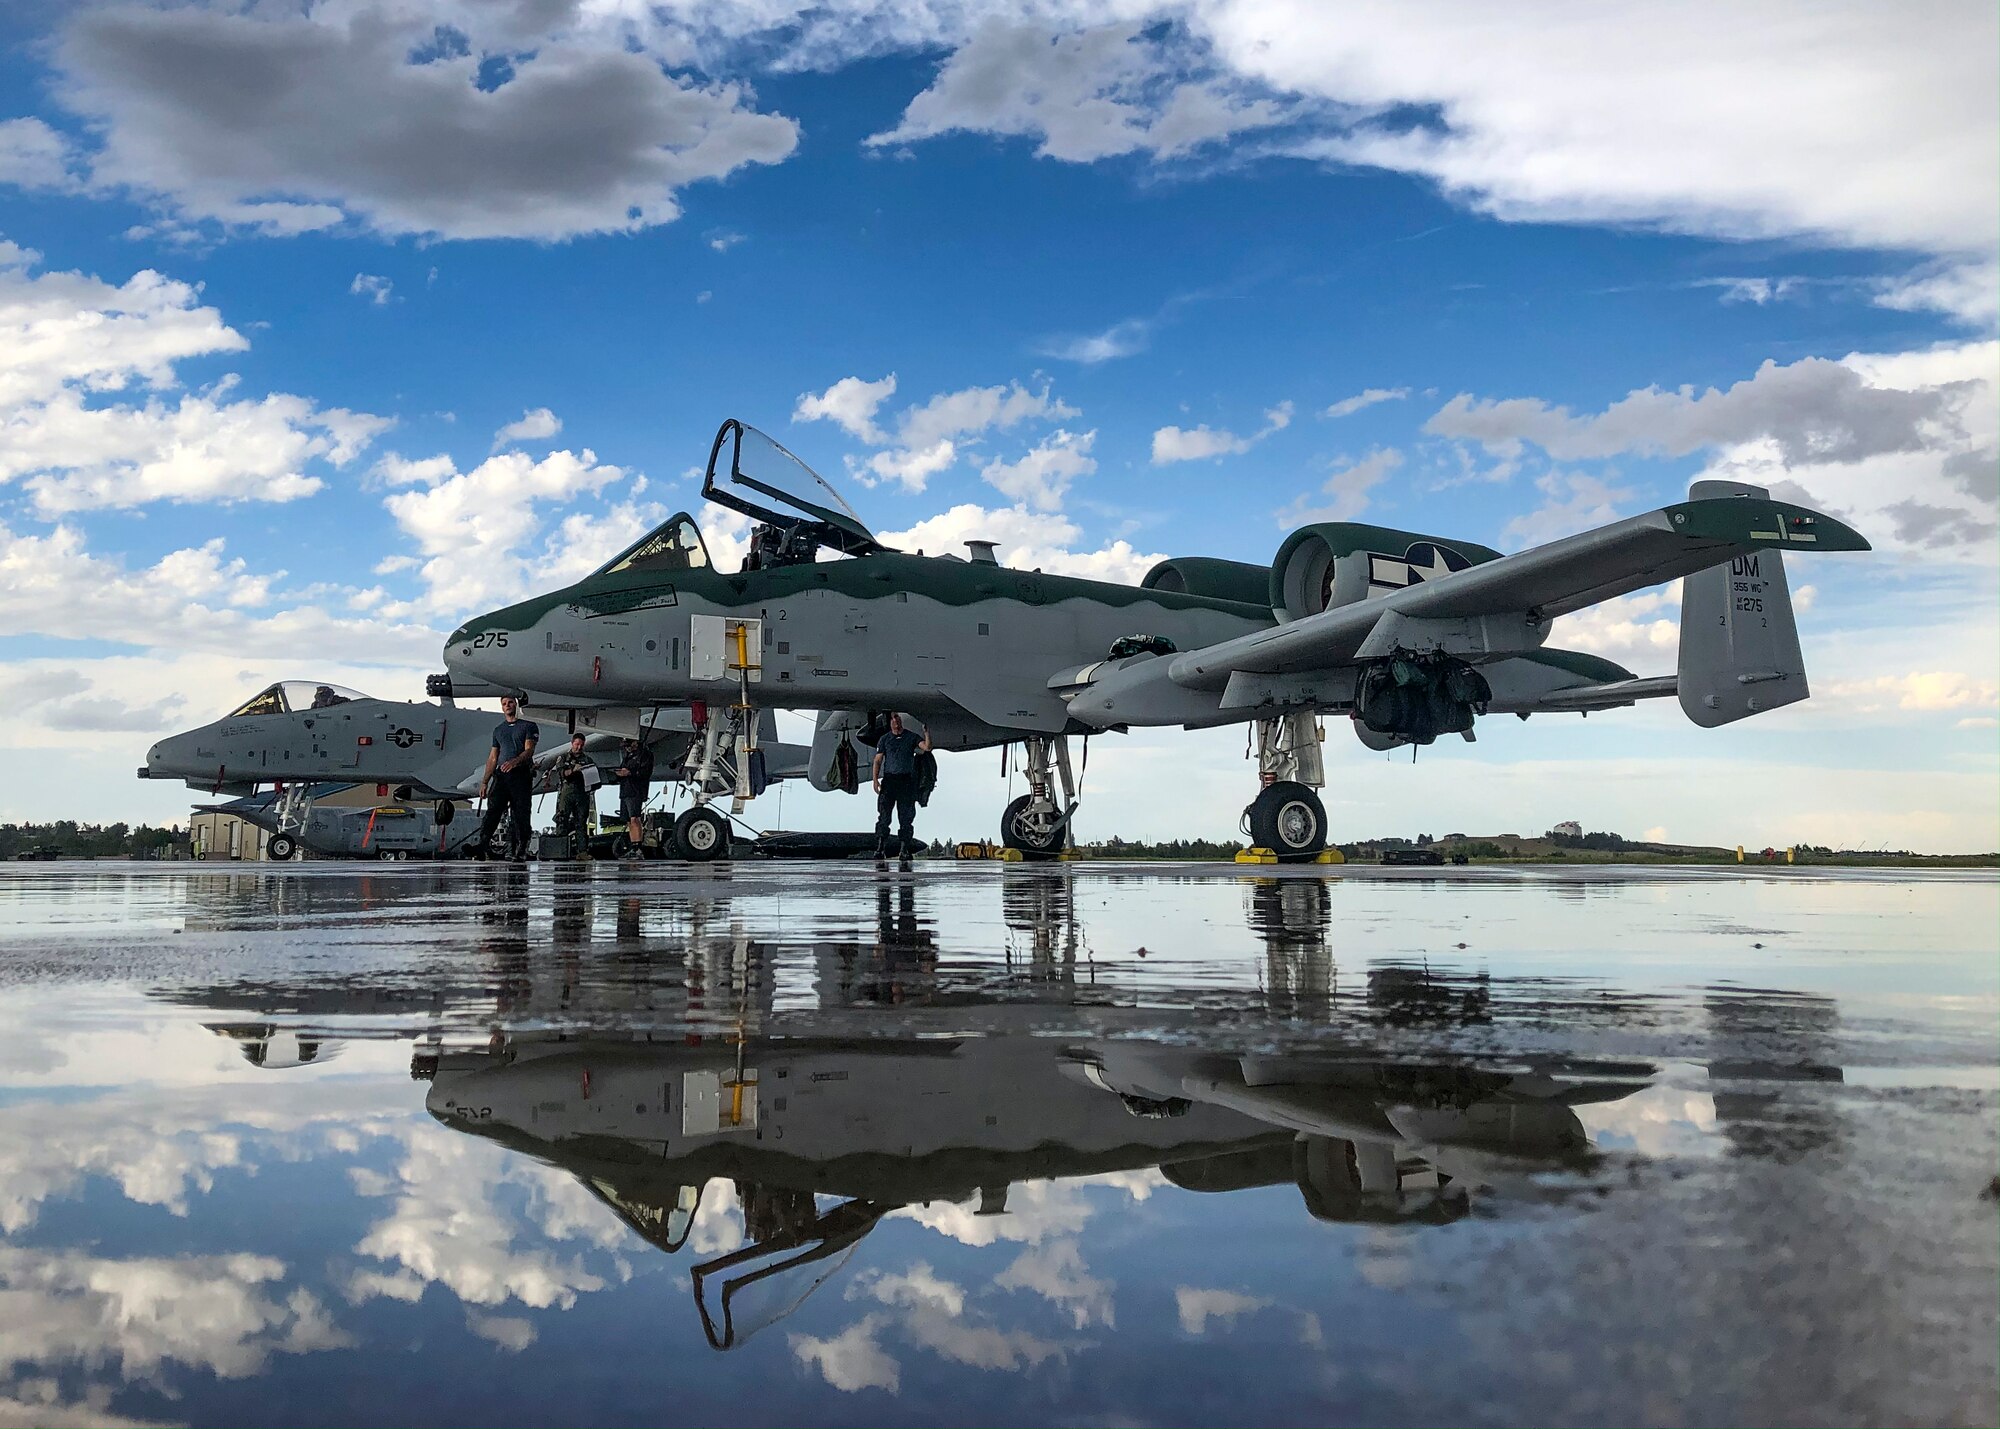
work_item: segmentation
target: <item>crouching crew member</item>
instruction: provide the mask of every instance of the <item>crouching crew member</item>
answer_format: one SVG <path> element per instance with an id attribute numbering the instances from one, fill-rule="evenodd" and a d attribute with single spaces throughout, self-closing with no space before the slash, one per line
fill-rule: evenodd
<path id="1" fill-rule="evenodd" d="M 878 799 L 875 852 L 880 857 L 887 852 L 891 814 L 895 813 L 899 821 L 898 850 L 903 857 L 909 857 L 914 847 L 914 819 L 917 794 L 916 762 L 919 752 L 930 752 L 931 745 L 927 731 L 922 737 L 905 729 L 901 714 L 891 714 L 888 731 L 877 740 L 873 764 L 873 787 Z"/>
<path id="2" fill-rule="evenodd" d="M 642 818 L 644 806 L 648 798 L 654 763 L 653 753 L 640 740 L 628 738 L 622 742 L 619 767 L 615 771 L 619 784 L 621 799 L 621 816 L 627 820 L 627 834 L 634 857 L 640 854 L 644 837 Z"/>
<path id="3" fill-rule="evenodd" d="M 525 859 L 530 828 L 534 751 L 539 739 L 539 727 L 532 721 L 519 718 L 518 702 L 511 696 L 500 699 L 503 721 L 496 726 L 479 792 L 487 804 L 476 849 L 484 856 L 493 833 L 504 814 L 512 813 L 508 852 L 510 859 Z"/>
<path id="4" fill-rule="evenodd" d="M 594 763 L 585 752 L 585 735 L 572 735 L 568 749 L 558 760 L 553 770 L 558 796 L 556 819 L 556 830 L 570 839 L 571 858 L 589 858 L 588 840 L 594 817 Z"/>

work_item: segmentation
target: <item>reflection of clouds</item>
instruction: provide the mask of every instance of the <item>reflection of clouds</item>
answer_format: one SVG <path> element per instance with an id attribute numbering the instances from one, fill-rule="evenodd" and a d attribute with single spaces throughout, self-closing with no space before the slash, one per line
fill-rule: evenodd
<path id="1" fill-rule="evenodd" d="M 108 1386 L 90 1386 L 79 1403 L 65 1399 L 60 1383 L 51 1378 L 28 1378 L 10 1385 L 0 1381 L 0 1429 L 153 1429 L 154 1421 L 142 1421 L 110 1413 L 107 1408 L 112 1393 Z"/>
<path id="2" fill-rule="evenodd" d="M 537 1330 L 526 1318 L 467 1312 L 467 1327 L 473 1335 L 490 1341 L 511 1353 L 519 1353 L 533 1344 L 537 1337 Z"/>
<path id="3" fill-rule="evenodd" d="M 1207 1289 L 1181 1285 L 1174 1292 L 1181 1330 L 1185 1333 L 1198 1336 L 1205 1334 L 1210 1320 L 1217 1320 L 1226 1325 L 1237 1317 L 1271 1306 L 1271 1300 L 1224 1289 Z"/>
<path id="4" fill-rule="evenodd" d="M 965 1245 L 977 1247 L 1008 1241 L 1038 1244 L 1049 1238 L 1079 1233 L 1095 1209 L 1086 1193 L 1094 1186 L 1122 1190 L 1134 1201 L 1144 1201 L 1166 1180 L 1156 1167 L 1056 1181 L 1026 1181 L 1008 1187 L 1006 1213 L 980 1216 L 973 1204 L 942 1202 L 903 1207 L 890 1213 L 891 1218 L 907 1218 Z"/>
<path id="5" fill-rule="evenodd" d="M 470 1305 L 497 1306 L 513 1299 L 533 1308 L 571 1307 L 579 1293 L 604 1288 L 607 1279 L 585 1267 L 581 1254 L 558 1252 L 553 1243 L 582 1241 L 601 1250 L 620 1244 L 628 1232 L 567 1173 L 509 1153 L 504 1148 L 434 1125 L 415 1124 L 406 1129 L 391 1211 L 371 1228 L 356 1247 L 358 1253 L 400 1267 L 401 1277 L 363 1270 L 349 1280 L 349 1297 L 358 1301 L 375 1292 L 405 1298 L 409 1280 L 441 1284 Z"/>
<path id="6" fill-rule="evenodd" d="M 362 1126 L 393 1104 L 384 1090 L 328 1080 L 289 1089 L 283 1099 L 246 1097 L 238 1087 L 142 1088 L 96 1097 L 85 1103 L 25 1101 L 0 1108 L 0 1229 L 13 1234 L 34 1223 L 43 1203 L 76 1195 L 90 1176 L 110 1179 L 134 1203 L 159 1206 L 180 1217 L 188 1214 L 190 1194 L 210 1191 L 216 1171 L 254 1168 L 253 1148 L 286 1160 L 298 1156 L 298 1137 L 313 1126 Z"/>
<path id="7" fill-rule="evenodd" d="M 864 1272 L 847 1292 L 848 1300 L 865 1295 L 889 1306 L 932 1307 L 954 1318 L 963 1312 L 966 1294 L 963 1288 L 938 1276 L 927 1261 L 913 1261 L 908 1271 L 898 1274 L 876 1271 Z"/>
<path id="8" fill-rule="evenodd" d="M 1411 1237 L 1407 1231 L 1379 1226 L 1369 1228 L 1356 1246 L 1358 1272 L 1364 1283 L 1377 1290 L 1398 1291 L 1406 1289 L 1414 1277 L 1414 1263 L 1410 1253 Z"/>
<path id="9" fill-rule="evenodd" d="M 1015 1371 L 1065 1357 L 1065 1346 L 1026 1331 L 1004 1329 L 969 1311 L 966 1288 L 939 1275 L 927 1261 L 915 1260 L 902 1272 L 867 1271 L 857 1277 L 844 1294 L 848 1301 L 870 1300 L 885 1308 L 871 1310 L 839 1334 L 824 1338 L 793 1333 L 788 1342 L 801 1365 L 817 1368 L 828 1385 L 846 1392 L 875 1388 L 898 1391 L 901 1363 L 883 1344 L 884 1336 L 896 1332 L 910 1349 L 926 1350 L 952 1363 L 988 1371 Z M 1069 1307 L 1080 1328 L 1100 1308 L 1109 1324 L 1108 1286 L 1087 1276 L 1073 1243 L 1063 1242 L 1045 1252 L 1025 1252 L 995 1284 L 1001 1288 L 1042 1288 L 1030 1280 L 1041 1280 L 1058 1293 L 1049 1297 Z"/>
<path id="10" fill-rule="evenodd" d="M 828 1385 L 847 1393 L 877 1387 L 895 1394 L 900 1386 L 900 1364 L 877 1342 L 877 1333 L 891 1318 L 883 1313 L 870 1313 L 835 1337 L 823 1339 L 797 1334 L 789 1336 L 790 1348 L 803 1366 L 817 1367 Z"/>
<path id="11" fill-rule="evenodd" d="M 688 1247 L 696 1256 L 707 1257 L 725 1254 L 738 1248 L 743 1242 L 743 1221 L 735 1183 L 716 1177 L 710 1180 L 703 1189 L 687 1242 Z"/>
<path id="12" fill-rule="evenodd" d="M 904 1317 L 903 1327 L 912 1341 L 955 1363 L 986 1370 L 1008 1370 L 1035 1366 L 1050 1358 L 1061 1358 L 1063 1347 L 1024 1331 L 1003 1331 L 991 1326 L 967 1324 L 962 1321 L 910 1313 Z"/>
<path id="13" fill-rule="evenodd" d="M 1713 1096 L 1706 1092 L 1659 1082 L 1618 1101 L 1587 1104 L 1573 1109 L 1599 1151 L 1630 1150 L 1652 1157 L 1720 1155 L 1727 1144 L 1716 1134 L 1717 1121 Z"/>
<path id="14" fill-rule="evenodd" d="M 8 1367 L 72 1365 L 117 1371 L 127 1379 L 152 1375 L 173 1362 L 234 1379 L 258 1374 L 273 1353 L 297 1354 L 346 1347 L 353 1342 L 335 1327 L 318 1299 L 302 1287 L 283 1294 L 284 1263 L 270 1257 L 246 1254 L 121 1260 L 0 1246 L 0 1363 Z"/>
<path id="15" fill-rule="evenodd" d="M 1097 1323 L 1111 1329 L 1115 1323 L 1112 1301 L 1113 1283 L 1090 1276 L 1075 1241 L 1067 1239 L 1024 1252 L 993 1282 L 1001 1289 L 1029 1289 L 1068 1313 L 1074 1327 L 1081 1330 Z"/>

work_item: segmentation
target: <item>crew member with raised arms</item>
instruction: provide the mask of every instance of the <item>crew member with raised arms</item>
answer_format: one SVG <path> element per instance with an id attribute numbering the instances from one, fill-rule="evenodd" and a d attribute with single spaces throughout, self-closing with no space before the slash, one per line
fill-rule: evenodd
<path id="1" fill-rule="evenodd" d="M 475 855 L 484 857 L 495 829 L 505 812 L 512 812 L 508 857 L 517 860 L 525 859 L 530 830 L 534 751 L 539 739 L 539 725 L 520 717 L 517 699 L 511 696 L 501 697 L 502 722 L 496 726 L 479 790 L 480 798 L 487 801 Z"/>
<path id="2" fill-rule="evenodd" d="M 873 787 L 878 799 L 875 851 L 878 857 L 886 854 L 892 810 L 897 815 L 899 824 L 898 842 L 900 855 L 907 859 L 914 849 L 914 817 L 918 794 L 916 764 L 918 753 L 930 751 L 931 745 L 927 731 L 921 736 L 905 729 L 901 714 L 891 713 L 888 731 L 877 740 L 873 764 Z"/>

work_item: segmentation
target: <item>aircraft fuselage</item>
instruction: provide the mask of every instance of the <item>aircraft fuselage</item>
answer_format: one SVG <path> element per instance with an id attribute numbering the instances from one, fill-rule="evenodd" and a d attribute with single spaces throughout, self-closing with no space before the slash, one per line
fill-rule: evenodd
<path id="1" fill-rule="evenodd" d="M 925 721 L 942 747 L 963 748 L 1073 728 L 1064 703 L 1045 683 L 1052 673 L 1104 658 L 1114 640 L 1132 634 L 1162 635 L 1184 650 L 1268 627 L 1271 614 L 1259 607 L 944 558 L 888 553 L 726 575 L 710 570 L 613 572 L 476 619 L 455 632 L 445 651 L 452 677 L 622 706 L 728 700 L 735 677 L 698 667 L 694 616 L 761 621 L 760 676 L 752 695 L 759 706 L 805 709 L 900 709 Z"/>

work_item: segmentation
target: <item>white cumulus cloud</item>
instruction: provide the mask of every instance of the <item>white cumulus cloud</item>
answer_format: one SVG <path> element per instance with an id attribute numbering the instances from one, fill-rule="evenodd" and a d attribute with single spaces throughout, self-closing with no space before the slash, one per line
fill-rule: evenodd
<path id="1" fill-rule="evenodd" d="M 1212 429 L 1203 424 L 1189 430 L 1172 425 L 1157 429 L 1152 437 L 1151 461 L 1157 465 L 1243 454 L 1271 435 L 1289 426 L 1294 410 L 1293 402 L 1285 401 L 1265 413 L 1265 426 L 1245 438 L 1227 430 Z"/>
<path id="2" fill-rule="evenodd" d="M 1335 466 L 1316 494 L 1303 494 L 1275 515 L 1280 525 L 1291 527 L 1318 522 L 1355 520 L 1370 505 L 1372 491 L 1403 465 L 1404 458 L 1400 450 L 1376 447 L 1359 459 L 1344 459 Z"/>
<path id="3" fill-rule="evenodd" d="M 982 478 L 1016 503 L 1040 512 L 1059 511 L 1071 482 L 1096 470 L 1096 461 L 1089 455 L 1096 432 L 1073 433 L 1059 428 L 1014 463 L 995 461 L 981 470 Z"/>
<path id="4" fill-rule="evenodd" d="M 307 468 L 317 461 L 344 467 L 391 425 L 390 420 L 276 392 L 260 398 L 237 397 L 238 379 L 228 375 L 199 391 L 175 391 L 175 364 L 195 357 L 240 351 L 248 345 L 212 308 L 199 306 L 196 289 L 146 270 L 118 286 L 77 272 L 37 272 L 38 254 L 0 241 L 0 482 L 21 481 L 43 513 L 140 506 L 154 502 L 288 502 L 314 494 L 323 482 Z M 104 400 L 135 387 L 153 389 L 143 402 Z"/>
<path id="5" fill-rule="evenodd" d="M 547 406 L 525 411 L 520 419 L 504 425 L 495 432 L 493 450 L 513 444 L 546 440 L 560 434 L 564 424 Z"/>

